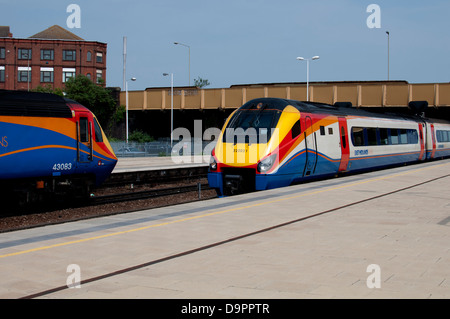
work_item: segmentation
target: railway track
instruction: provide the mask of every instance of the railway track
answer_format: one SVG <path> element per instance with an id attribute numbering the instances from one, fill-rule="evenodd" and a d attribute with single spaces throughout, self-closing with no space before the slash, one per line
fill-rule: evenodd
<path id="1" fill-rule="evenodd" d="M 115 174 L 111 175 L 102 187 L 95 189 L 91 197 L 85 200 L 61 200 L 57 202 L 45 202 L 30 206 L 22 207 L 13 207 L 1 213 L 0 220 L 0 233 L 5 232 L 67 222 L 77 220 L 130 212 L 158 207 L 167 206 L 194 201 L 208 199 L 216 197 L 216 192 L 210 189 L 206 179 L 207 167 L 191 168 L 167 169 Z"/>
<path id="2" fill-rule="evenodd" d="M 106 195 L 94 196 L 89 199 L 88 204 L 91 205 L 98 205 L 129 201 L 136 200 L 140 200 L 167 196 L 180 194 L 192 192 L 198 192 L 198 198 L 201 199 L 202 197 L 202 190 L 210 190 L 209 184 L 205 183 L 197 183 L 197 185 L 178 186 L 139 191 L 135 191 L 124 193 L 119 193 Z"/>

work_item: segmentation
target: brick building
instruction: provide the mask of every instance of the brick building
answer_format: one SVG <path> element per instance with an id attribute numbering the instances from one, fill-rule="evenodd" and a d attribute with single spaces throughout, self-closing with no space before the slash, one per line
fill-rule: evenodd
<path id="1" fill-rule="evenodd" d="M 55 25 L 28 38 L 14 38 L 8 26 L 0 26 L 0 89 L 19 90 L 30 90 L 39 86 L 57 88 L 64 88 L 64 84 L 69 78 L 79 74 L 85 75 L 93 81 L 105 85 L 106 75 L 106 62 L 107 44 L 94 41 L 86 41 L 69 31 L 59 26 Z"/>

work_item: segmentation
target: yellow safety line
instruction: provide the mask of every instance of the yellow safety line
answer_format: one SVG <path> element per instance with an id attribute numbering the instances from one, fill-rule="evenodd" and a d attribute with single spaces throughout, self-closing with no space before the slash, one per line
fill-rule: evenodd
<path id="1" fill-rule="evenodd" d="M 435 165 L 428 167 L 387 176 L 376 178 L 331 188 L 319 190 L 307 193 L 286 197 L 276 199 L 239 207 L 209 213 L 205 214 L 157 224 L 137 228 L 94 237 L 45 246 L 3 255 L 0 255 L 0 258 L 15 256 L 29 253 L 48 249 L 70 245 L 100 239 L 111 237 L 158 227 L 174 224 L 206 217 L 252 208 L 298 198 L 335 190 L 341 189 L 364 184 L 397 177 L 410 174 L 421 171 L 438 168 L 443 166 L 450 165 L 449 163 Z"/>

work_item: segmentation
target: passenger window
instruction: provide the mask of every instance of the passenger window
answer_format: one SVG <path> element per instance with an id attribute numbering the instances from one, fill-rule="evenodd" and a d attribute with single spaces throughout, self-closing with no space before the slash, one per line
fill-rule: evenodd
<path id="1" fill-rule="evenodd" d="M 379 128 L 380 138 L 380 145 L 388 145 L 388 129 L 386 128 Z"/>
<path id="2" fill-rule="evenodd" d="M 364 129 L 359 127 L 353 127 L 352 130 L 352 135 L 353 145 L 356 146 L 361 146 L 365 145 L 364 140 Z"/>
<path id="3" fill-rule="evenodd" d="M 88 122 L 88 118 L 82 118 L 84 117 L 80 118 L 79 126 L 80 132 L 79 131 L 80 138 L 80 142 L 84 143 L 88 143 L 89 141 L 89 133 Z"/>
<path id="4" fill-rule="evenodd" d="M 391 129 L 391 144 L 395 145 L 398 144 L 399 144 L 399 142 L 398 129 Z"/>
<path id="5" fill-rule="evenodd" d="M 368 141 L 368 145 L 378 145 L 377 138 L 377 129 L 375 128 L 367 128 Z"/>
<path id="6" fill-rule="evenodd" d="M 329 127 L 331 128 L 328 128 L 328 133 L 329 135 L 333 135 L 333 128 Z"/>
<path id="7" fill-rule="evenodd" d="M 408 143 L 407 130 L 405 129 L 400 129 L 400 144 L 406 144 Z"/>
<path id="8" fill-rule="evenodd" d="M 409 129 L 408 131 L 407 129 L 408 135 L 408 144 L 417 144 L 418 142 L 418 135 L 417 130 Z"/>

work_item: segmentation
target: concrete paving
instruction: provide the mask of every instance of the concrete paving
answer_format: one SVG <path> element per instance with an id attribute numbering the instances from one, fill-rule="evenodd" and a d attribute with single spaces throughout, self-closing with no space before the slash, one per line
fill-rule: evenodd
<path id="1" fill-rule="evenodd" d="M 124 298 L 187 299 L 202 298 L 225 299 L 281 299 L 364 298 L 450 298 L 450 159 L 309 183 L 273 190 L 83 221 L 0 234 L 0 298 L 19 298 L 59 287 L 56 292 L 43 294 L 39 298 Z M 80 280 L 81 288 L 67 288 Z"/>
<path id="2" fill-rule="evenodd" d="M 123 157 L 119 157 L 115 168 L 112 173 L 119 173 L 139 171 L 143 171 L 161 169 L 170 169 L 182 167 L 207 167 L 209 162 L 209 156 L 169 156 L 165 157 L 133 157 L 129 158 Z"/>

